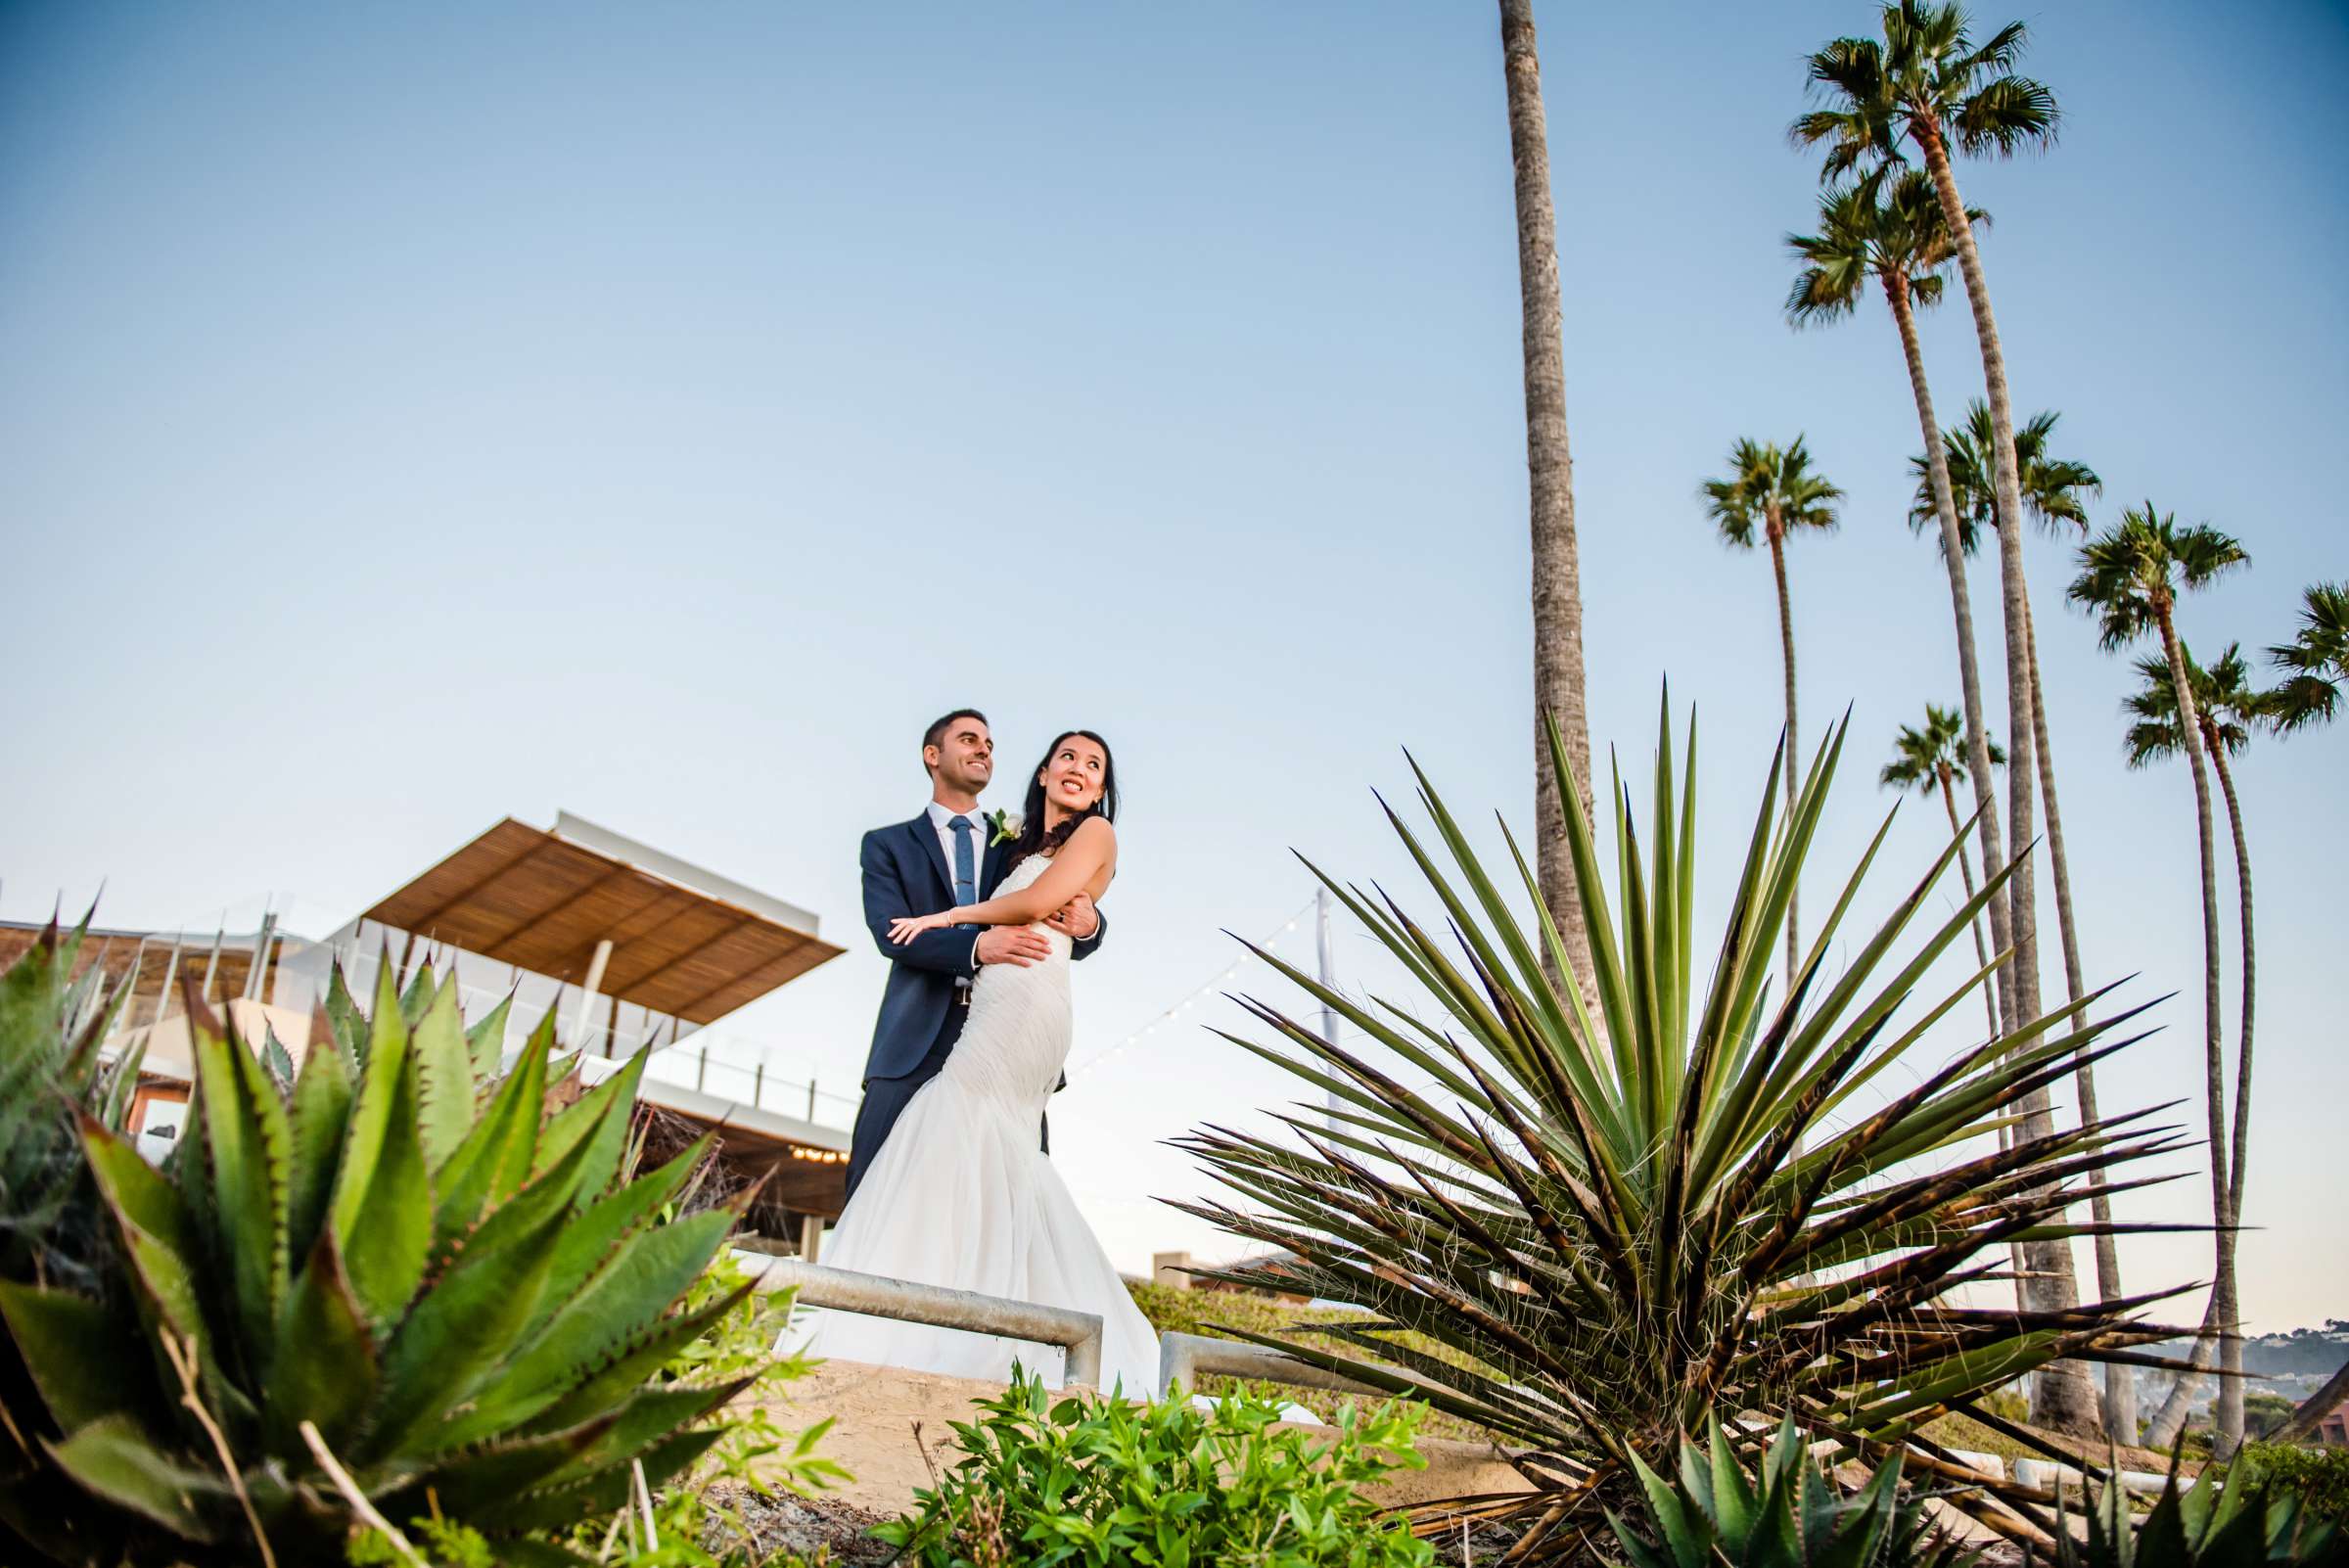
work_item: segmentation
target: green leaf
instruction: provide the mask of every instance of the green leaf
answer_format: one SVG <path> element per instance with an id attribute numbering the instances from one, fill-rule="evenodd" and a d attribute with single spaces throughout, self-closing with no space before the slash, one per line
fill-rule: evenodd
<path id="1" fill-rule="evenodd" d="M 417 1070 L 419 1089 L 419 1133 L 428 1169 L 437 1173 L 460 1144 L 473 1125 L 475 1099 L 470 1057 L 458 1001 L 458 989 L 452 972 L 448 983 L 440 987 L 415 1028 L 411 1047 Z"/>
<path id="2" fill-rule="evenodd" d="M 1649 1515 L 1678 1568 L 1703 1568 L 1709 1557 L 1709 1532 L 1701 1519 L 1695 1518 L 1677 1493 L 1635 1453 L 1631 1461 L 1647 1499 Z"/>
<path id="3" fill-rule="evenodd" d="M 18 1354 L 58 1427 L 69 1433 L 102 1417 L 134 1409 L 152 1400 L 155 1391 L 141 1363 L 121 1357 L 120 1348 L 127 1337 L 122 1319 L 98 1302 L 62 1290 L 0 1281 L 0 1311 Z"/>
<path id="4" fill-rule="evenodd" d="M 624 1154 L 633 1104 L 651 1051 L 641 1049 L 618 1072 L 544 1124 L 533 1159 L 533 1171 L 542 1170 L 559 1160 L 583 1138 L 594 1145 L 582 1192 L 590 1195 L 602 1192 L 611 1182 Z"/>
<path id="5" fill-rule="evenodd" d="M 499 1074 L 508 1020 L 514 996 L 510 992 L 488 1014 L 469 1027 L 466 1033 L 467 1045 L 474 1079 L 485 1084 L 496 1080 Z"/>
<path id="6" fill-rule="evenodd" d="M 708 1265 L 735 1222 L 727 1211 L 708 1211 L 632 1236 L 577 1296 L 563 1306 L 516 1359 L 499 1397 L 540 1408 L 622 1354 L 681 1297 Z M 589 1416 L 594 1410 L 583 1407 L 547 1423 L 561 1426 Z"/>
<path id="7" fill-rule="evenodd" d="M 439 1206 L 436 1221 L 437 1238 L 444 1243 L 474 1223 L 485 1207 L 501 1203 L 529 1176 L 539 1133 L 552 1031 L 552 1013 L 532 1037 L 488 1107 L 438 1174 Z"/>
<path id="8" fill-rule="evenodd" d="M 587 1481 L 559 1489 L 544 1489 L 524 1494 L 500 1512 L 498 1523 L 508 1532 L 555 1530 L 589 1517 L 605 1516 L 626 1503 L 632 1488 L 631 1468 L 624 1464 L 612 1467 Z M 641 1456 L 648 1485 L 655 1486 L 693 1463 L 724 1434 L 718 1430 L 682 1432 L 655 1446 Z"/>
<path id="9" fill-rule="evenodd" d="M 311 1041 L 295 1084 L 290 1121 L 291 1162 L 288 1185 L 288 1255 L 307 1255 L 322 1227 L 332 1194 L 353 1096 L 348 1064 L 335 1040 L 321 1037 Z"/>
<path id="10" fill-rule="evenodd" d="M 201 1503 L 220 1500 L 227 1489 L 217 1477 L 196 1469 L 155 1446 L 130 1417 L 117 1415 L 84 1426 L 61 1444 L 44 1444 L 54 1460 L 74 1481 L 95 1496 L 137 1513 L 189 1542 L 211 1543 L 221 1537 Z"/>
<path id="11" fill-rule="evenodd" d="M 459 1242 L 454 1261 L 416 1303 L 388 1347 L 386 1360 L 391 1386 L 368 1451 L 377 1454 L 396 1452 L 426 1423 L 471 1397 L 484 1373 L 501 1365 L 533 1318 L 556 1253 L 557 1234 L 570 1218 L 569 1207 L 585 1152 L 582 1148 L 568 1162 L 526 1188 Z"/>
<path id="12" fill-rule="evenodd" d="M 362 1067 L 367 1059 L 370 1032 L 368 1024 L 348 992 L 342 964 L 338 961 L 331 967 L 325 1005 L 335 1042 L 346 1053 L 351 1064 Z"/>
<path id="13" fill-rule="evenodd" d="M 659 1169 L 594 1201 L 562 1231 L 533 1330 L 570 1303 L 588 1278 L 616 1263 L 622 1238 L 634 1235 L 676 1200 L 716 1142 L 715 1133 L 707 1134 Z"/>
<path id="14" fill-rule="evenodd" d="M 372 1320 L 386 1333 L 405 1311 L 423 1277 L 433 1236 L 431 1183 L 417 1130 L 415 1075 L 379 1028 L 370 1054 L 369 1075 L 385 1062 L 399 1062 L 369 1180 L 351 1204 L 352 1220 L 346 1227 L 339 1218 L 344 1205 L 339 1193 L 331 1224 L 334 1232 L 365 1239 L 344 1259 L 353 1290 Z M 366 1112 L 369 1086 L 361 1089 L 358 1112 Z M 351 1171 L 347 1155 L 344 1175 L 346 1181 Z"/>
<path id="15" fill-rule="evenodd" d="M 430 1487 L 442 1507 L 458 1513 L 497 1517 L 507 1502 L 527 1489 L 546 1481 L 609 1432 L 620 1417 L 617 1411 L 576 1428 L 502 1442 L 448 1455 L 421 1478 L 421 1485 Z"/>
<path id="16" fill-rule="evenodd" d="M 664 1438 L 716 1410 L 759 1380 L 756 1374 L 715 1386 L 652 1388 L 643 1390 L 593 1423 L 605 1429 L 560 1469 L 545 1477 L 546 1486 L 559 1486 L 585 1479 L 609 1465 L 621 1465 Z"/>
<path id="17" fill-rule="evenodd" d="M 289 1282 L 288 1236 L 288 1179 L 291 1162 L 291 1136 L 283 1105 L 252 1051 L 236 1038 L 220 1037 L 198 1024 L 193 1031 L 193 1046 L 213 1178 L 213 1201 L 244 1344 L 262 1355 L 270 1347 Z"/>
<path id="18" fill-rule="evenodd" d="M 407 1031 L 401 1019 L 388 949 L 379 968 L 377 995 L 359 1088 L 350 1115 L 331 1211 L 333 1227 L 340 1235 L 359 1235 L 360 1210 L 376 1180 L 376 1168 L 395 1119 L 394 1112 L 407 1081 Z M 413 1109 L 403 1119 L 413 1136 Z"/>
<path id="19" fill-rule="evenodd" d="M 365 1314 L 345 1272 L 339 1243 L 331 1227 L 321 1230 L 290 1299 L 265 1400 L 272 1451 L 306 1464 L 298 1427 L 304 1420 L 314 1422 L 330 1449 L 340 1450 L 372 1407 L 381 1381 L 380 1364 Z"/>

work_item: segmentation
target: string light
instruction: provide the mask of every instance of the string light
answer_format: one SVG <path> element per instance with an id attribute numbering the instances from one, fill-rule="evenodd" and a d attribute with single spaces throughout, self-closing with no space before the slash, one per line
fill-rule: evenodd
<path id="1" fill-rule="evenodd" d="M 826 1166 L 846 1163 L 850 1156 L 847 1152 L 794 1145 L 789 1151 L 793 1159 Z"/>
<path id="2" fill-rule="evenodd" d="M 1169 1007 L 1156 1017 L 1116 1043 L 1094 1054 L 1068 1070 L 1067 1076 L 1072 1080 L 1111 1060 L 1164 1026 L 1174 1021 L 1210 995 L 1219 992 L 1257 957 L 1250 951 Z M 1297 930 L 1307 913 L 1313 908 L 1313 900 L 1309 900 L 1276 931 L 1253 945 L 1259 948 L 1269 948 L 1284 936 Z"/>

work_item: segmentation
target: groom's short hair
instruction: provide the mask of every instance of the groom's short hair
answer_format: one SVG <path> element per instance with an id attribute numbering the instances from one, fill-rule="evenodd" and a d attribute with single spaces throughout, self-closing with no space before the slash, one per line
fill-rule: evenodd
<path id="1" fill-rule="evenodd" d="M 950 712 L 930 724 L 924 734 L 923 747 L 925 751 L 933 747 L 941 747 L 949 728 L 957 719 L 974 718 L 983 724 L 990 722 L 985 715 L 974 708 L 962 708 Z"/>

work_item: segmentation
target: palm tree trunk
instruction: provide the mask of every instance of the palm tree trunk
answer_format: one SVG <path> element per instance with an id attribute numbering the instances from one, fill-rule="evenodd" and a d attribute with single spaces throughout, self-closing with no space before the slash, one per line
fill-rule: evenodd
<path id="1" fill-rule="evenodd" d="M 2077 1004 L 2086 993 L 2071 897 L 2067 855 L 2059 810 L 2035 623 L 2026 596 L 2025 615 L 2031 672 L 2033 734 L 2048 826 L 2047 835 L 2065 978 L 2067 1003 Z M 2116 1443 L 2135 1444 L 2138 1431 L 2138 1405 L 2134 1368 L 2110 1362 L 2102 1367 L 2105 1434 Z M 2093 1240 L 2099 1298 L 2108 1301 L 2121 1299 L 2123 1290 L 2109 1197 L 2100 1192 L 2092 1199 L 2092 1216 L 2097 1231 Z M 2092 1062 L 2083 1061 L 2076 1072 L 2081 1124 L 2090 1126 L 2099 1119 Z"/>
<path id="2" fill-rule="evenodd" d="M 2152 1419 L 2145 1426 L 2142 1446 L 2165 1453 L 2177 1441 L 2215 1355 L 2216 1338 L 2221 1320 L 2219 1295 L 2215 1288 L 2188 1358 L 2196 1370 L 2179 1373 Z"/>
<path id="3" fill-rule="evenodd" d="M 2188 753 L 2195 799 L 2204 937 L 2205 1088 L 2215 1231 L 2215 1268 L 2210 1310 L 2205 1318 L 2205 1336 L 2215 1329 L 2223 1343 L 2238 1337 L 2234 1280 L 2234 1243 L 2220 993 L 2220 938 L 2217 905 L 2216 853 L 2209 777 L 2198 714 L 2170 609 L 2165 601 L 2157 605 L 2163 646 L 2170 669 L 2178 722 Z M 2222 1453 L 2233 1449 L 2222 1423 L 2217 1446 Z M 2237 1381 L 2235 1437 L 2239 1440 L 2240 1399 Z M 2223 1424 L 2228 1394 L 2222 1383 L 2220 1415 Z"/>
<path id="4" fill-rule="evenodd" d="M 2315 1393 L 2301 1403 L 2290 1416 L 2264 1440 L 2273 1443 L 2306 1443 L 2314 1437 L 2323 1419 L 2349 1398 L 2349 1363 L 2345 1363 Z"/>
<path id="5" fill-rule="evenodd" d="M 2243 1213 L 2252 1062 L 2255 967 L 2252 882 L 2241 809 L 2225 752 L 2208 729 L 2204 730 L 2208 750 L 2228 809 L 2238 877 L 2242 984 L 2229 1174 L 2229 1204 L 2234 1222 L 2239 1228 Z M 2243 1397 L 2239 1280 L 2230 1263 L 2230 1297 L 2235 1321 L 2222 1343 L 2218 1429 L 2230 1452 L 2243 1437 Z"/>
<path id="6" fill-rule="evenodd" d="M 1798 743 L 1795 656 L 1788 579 L 1785 565 L 1783 528 L 1775 508 L 1769 512 L 1767 530 L 1772 555 L 1781 631 L 1782 661 L 1784 680 L 1786 778 L 1785 815 L 1791 830 L 1802 766 Z M 1799 887 L 1789 889 L 1785 934 L 1787 997 L 1791 1001 L 1800 965 L 1799 911 Z"/>
<path id="7" fill-rule="evenodd" d="M 1560 289 L 1543 107 L 1531 0 L 1499 0 L 1499 13 L 1513 165 L 1521 283 L 1523 368 L 1530 485 L 1537 863 L 1543 899 L 1590 1009 L 1596 1011 L 1588 937 L 1573 866 L 1563 800 L 1546 729 L 1554 717 L 1586 814 L 1592 802 L 1579 563 L 1563 377 Z"/>
<path id="8" fill-rule="evenodd" d="M 1958 811 L 1951 770 L 1942 767 L 1937 773 L 1953 835 L 1962 837 L 1963 826 Z M 2028 1310 L 2023 1295 L 2025 1268 L 2020 1242 L 2009 1240 L 2008 1248 L 2018 1310 Z M 1994 986 L 1986 979 L 1983 998 L 1987 1016 L 1988 1039 L 1996 1039 L 2003 1034 Z M 1979 967 L 1988 969 L 1990 960 L 1980 913 L 1969 924 Z M 1972 901 L 1977 888 L 1962 841 L 1958 846 L 1958 857 L 1968 903 Z M 2003 1126 L 1998 1132 L 2002 1153 L 2010 1146 L 2010 1130 Z"/>
<path id="9" fill-rule="evenodd" d="M 2027 717 L 2031 701 L 2020 529 L 1999 529 L 2003 612 L 2007 653 L 2007 702 L 2010 735 L 2008 769 L 2008 858 L 2017 868 L 2006 884 L 2011 952 L 2007 996 L 2019 1024 L 2041 1016 L 2034 875 L 2024 860 L 2032 842 L 2035 773 Z M 1920 108 L 1911 118 L 1955 244 L 1975 320 L 1993 427 L 1993 462 L 1999 517 L 2018 520 L 2022 514 L 2008 389 L 2000 340 L 1978 251 L 1948 155 L 1932 116 Z M 2032 1414 L 2037 1424 L 2073 1435 L 2094 1435 L 2099 1424 L 2095 1387 L 2081 1362 L 2052 1362 L 2033 1379 Z M 2075 1266 L 2068 1239 L 2028 1242 L 2033 1303 L 2041 1311 L 2069 1312 L 2078 1305 Z M 2039 1137 L 2053 1132 L 2052 1097 L 2044 1086 L 2020 1102 L 2023 1137 Z"/>
<path id="10" fill-rule="evenodd" d="M 1958 812 L 1951 773 L 1943 770 L 1939 775 L 1941 790 L 1953 834 L 1961 834 L 1964 826 Z M 1982 916 L 1977 914 L 1970 926 L 1979 967 L 1989 967 L 1990 956 L 1983 930 Z M 1989 1039 L 1996 1039 L 2002 1033 L 1998 1006 L 1992 990 L 1986 987 L 1984 996 Z M 1967 899 L 1970 903 L 1976 893 L 1976 884 L 1964 845 L 1959 843 L 1958 856 Z"/>
<path id="11" fill-rule="evenodd" d="M 1887 297 L 1899 333 L 1918 413 L 1953 605 L 1966 736 L 1967 767 L 1973 791 L 1985 881 L 1996 879 L 2004 862 L 1965 563 L 1943 439 L 1939 431 L 1914 320 L 1911 296 L 1906 279 L 1895 275 L 1884 278 Z M 2004 896 L 1993 898 L 1987 905 L 1994 952 L 2004 953 L 2009 945 L 2007 908 Z M 2002 977 L 1994 977 L 1993 986 L 2006 1033 L 2017 1027 Z"/>

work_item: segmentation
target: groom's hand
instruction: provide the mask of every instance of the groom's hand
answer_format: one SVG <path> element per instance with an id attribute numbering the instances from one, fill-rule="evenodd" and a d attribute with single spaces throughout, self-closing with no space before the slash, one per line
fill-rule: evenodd
<path id="1" fill-rule="evenodd" d="M 1089 896 L 1080 893 L 1047 920 L 1047 924 L 1080 942 L 1089 939 L 1099 928 L 1099 916 Z"/>
<path id="2" fill-rule="evenodd" d="M 978 937 L 975 951 L 975 961 L 981 965 L 1007 962 L 1026 967 L 1049 957 L 1052 950 L 1049 943 L 1043 936 L 1025 926 L 990 926 Z"/>

